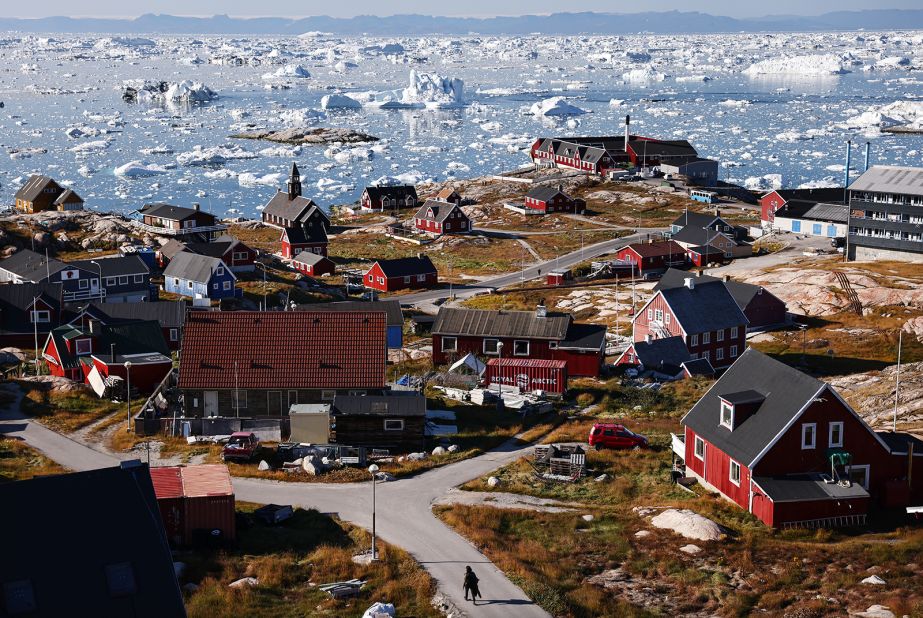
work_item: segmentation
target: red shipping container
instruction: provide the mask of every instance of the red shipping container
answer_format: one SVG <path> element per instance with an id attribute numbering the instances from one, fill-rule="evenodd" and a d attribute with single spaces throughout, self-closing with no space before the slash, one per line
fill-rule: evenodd
<path id="1" fill-rule="evenodd" d="M 487 378 L 488 384 L 517 387 L 524 392 L 539 390 L 556 394 L 563 394 L 567 389 L 567 362 L 559 360 L 551 360 L 512 358 L 491 358 L 487 364 Z"/>
<path id="2" fill-rule="evenodd" d="M 151 469 L 151 475 L 159 507 L 169 541 L 175 546 L 187 546 L 191 544 L 195 530 L 221 530 L 224 541 L 234 541 L 236 537 L 235 497 L 227 467 L 219 464 L 182 467 L 160 467 Z"/>

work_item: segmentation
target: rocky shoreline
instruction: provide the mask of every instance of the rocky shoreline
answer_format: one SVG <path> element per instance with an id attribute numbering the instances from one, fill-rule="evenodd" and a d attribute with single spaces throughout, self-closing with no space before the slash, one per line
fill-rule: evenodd
<path id="1" fill-rule="evenodd" d="M 362 143 L 379 141 L 379 138 L 355 130 L 339 128 L 290 128 L 277 131 L 265 130 L 255 130 L 231 135 L 230 138 L 243 139 L 261 140 L 296 145 L 320 145 L 336 143 Z"/>

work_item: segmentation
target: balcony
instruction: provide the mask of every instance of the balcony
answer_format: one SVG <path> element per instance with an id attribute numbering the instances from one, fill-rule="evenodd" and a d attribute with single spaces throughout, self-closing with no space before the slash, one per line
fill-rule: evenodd
<path id="1" fill-rule="evenodd" d="M 86 290 L 70 291 L 64 291 L 62 295 L 62 301 L 69 302 L 85 300 L 104 300 L 106 293 L 105 288 L 93 290 L 91 289 Z"/>
<path id="2" fill-rule="evenodd" d="M 209 235 L 215 232 L 222 232 L 227 230 L 227 225 L 222 224 L 218 224 L 207 226 L 187 227 L 178 229 L 148 225 L 142 222 L 135 221 L 135 225 L 142 231 L 164 236 L 183 236 L 197 234 L 204 234 Z"/>

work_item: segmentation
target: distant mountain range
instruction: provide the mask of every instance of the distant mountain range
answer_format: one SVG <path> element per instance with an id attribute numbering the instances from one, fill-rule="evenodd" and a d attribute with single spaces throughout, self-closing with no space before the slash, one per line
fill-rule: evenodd
<path id="1" fill-rule="evenodd" d="M 593 13 L 589 12 L 483 18 L 439 17 L 411 14 L 382 17 L 370 16 L 339 18 L 320 16 L 292 19 L 276 17 L 254 18 L 233 18 L 223 14 L 204 18 L 149 14 L 132 19 L 50 17 L 34 19 L 0 18 L 0 30 L 36 33 L 163 34 L 267 34 L 296 35 L 307 32 L 322 32 L 340 35 L 362 35 L 385 36 L 446 34 L 523 35 L 533 33 L 560 35 L 652 33 L 656 34 L 756 32 L 923 29 L 923 10 L 874 10 L 830 12 L 819 16 L 770 16 L 748 19 L 739 19 L 694 12 Z"/>

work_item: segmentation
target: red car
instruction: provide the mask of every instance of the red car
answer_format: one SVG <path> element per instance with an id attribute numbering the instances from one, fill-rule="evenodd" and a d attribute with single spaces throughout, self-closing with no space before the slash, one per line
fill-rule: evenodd
<path id="1" fill-rule="evenodd" d="M 222 459 L 225 461 L 250 461 L 259 451 L 261 447 L 259 438 L 252 432 L 234 432 L 222 452 Z"/>
<path id="2" fill-rule="evenodd" d="M 595 423 L 590 432 L 589 439 L 589 445 L 599 450 L 603 448 L 620 449 L 634 449 L 645 448 L 649 445 L 646 437 L 635 433 L 620 424 L 602 423 Z"/>

